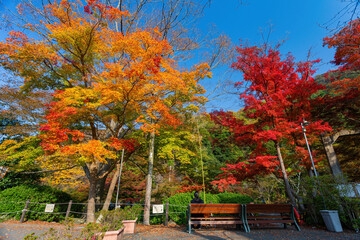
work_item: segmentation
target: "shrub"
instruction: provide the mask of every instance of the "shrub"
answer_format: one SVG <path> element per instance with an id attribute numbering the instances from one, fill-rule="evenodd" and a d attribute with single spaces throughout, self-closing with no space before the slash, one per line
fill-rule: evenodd
<path id="1" fill-rule="evenodd" d="M 222 193 L 217 194 L 217 196 L 219 199 L 219 203 L 234 203 L 243 204 L 247 204 L 253 201 L 253 200 L 250 196 L 246 195 L 239 194 L 233 193 L 224 192 Z"/>
<path id="2" fill-rule="evenodd" d="M 150 219 L 150 225 L 160 225 L 164 223 L 164 215 L 160 215 L 158 216 L 152 216 Z"/>
<path id="3" fill-rule="evenodd" d="M 122 227 L 122 223 L 120 223 L 124 220 L 135 220 L 140 214 L 143 209 L 144 208 L 140 205 L 135 205 L 131 206 L 127 206 L 124 208 L 114 208 L 116 209 L 110 211 L 106 210 L 104 210 L 100 211 L 97 215 L 98 220 L 102 226 L 104 226 L 105 231 L 111 231 L 120 229 Z"/>
<path id="4" fill-rule="evenodd" d="M 167 201 L 169 202 L 169 218 L 176 222 L 178 224 L 185 224 L 186 222 L 186 215 L 187 207 L 190 202 L 193 198 L 193 193 L 189 192 L 185 193 L 181 193 L 173 195 L 166 200 Z"/>
<path id="5" fill-rule="evenodd" d="M 7 189 L 0 192 L 0 212 L 19 212 L 7 215 L 14 218 L 20 219 L 22 213 L 20 212 L 24 209 L 25 203 L 29 198 L 30 202 L 28 207 L 29 213 L 28 211 L 26 215 L 26 219 L 36 220 L 51 221 L 57 221 L 61 220 L 65 218 L 65 214 L 58 214 L 44 213 L 45 209 L 46 203 L 51 203 L 56 205 L 53 213 L 66 212 L 67 208 L 67 204 L 56 204 L 57 203 L 64 203 L 68 202 L 72 198 L 66 193 L 55 189 L 48 186 L 30 185 L 22 185 Z"/>
<path id="6" fill-rule="evenodd" d="M 27 184 L 27 185 L 34 184 L 39 184 L 40 180 L 42 176 L 41 174 L 23 174 L 16 172 L 9 172 L 8 170 L 5 177 L 0 180 L 0 189 L 1 191 L 17 186 Z M 5 166 L 7 165 L 0 161 L 0 166 Z M 35 171 L 37 170 L 33 170 L 31 171 Z"/>
<path id="7" fill-rule="evenodd" d="M 104 232 L 107 231 L 114 231 L 119 229 L 123 226 L 122 221 L 123 220 L 124 220 L 122 212 L 120 209 L 117 209 L 109 211 L 107 210 L 101 210 L 97 215 L 97 222 L 99 222 L 102 227 Z"/>

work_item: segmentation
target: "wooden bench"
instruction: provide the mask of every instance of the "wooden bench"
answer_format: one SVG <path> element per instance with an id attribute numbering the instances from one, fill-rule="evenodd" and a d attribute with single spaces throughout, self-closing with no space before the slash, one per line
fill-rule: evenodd
<path id="1" fill-rule="evenodd" d="M 243 225 L 245 232 L 247 229 L 244 220 L 243 210 L 244 206 L 241 204 L 189 204 L 188 209 L 188 225 L 189 233 L 191 233 L 191 226 L 195 224 L 235 224 L 239 227 Z"/>
<path id="2" fill-rule="evenodd" d="M 279 223 L 283 223 L 286 229 L 286 224 L 291 223 L 289 224 L 294 224 L 297 230 L 301 231 L 296 221 L 292 204 L 247 204 L 244 208 L 244 219 L 248 232 L 250 232 L 249 224 L 264 224 Z"/>

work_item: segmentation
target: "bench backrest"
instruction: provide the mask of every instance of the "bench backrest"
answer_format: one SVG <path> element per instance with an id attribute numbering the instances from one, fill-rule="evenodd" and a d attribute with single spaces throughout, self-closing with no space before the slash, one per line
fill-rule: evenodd
<path id="1" fill-rule="evenodd" d="M 197 214 L 199 213 L 204 214 L 217 213 L 236 214 L 241 214 L 242 212 L 242 205 L 240 204 L 191 204 L 191 214 Z"/>
<path id="2" fill-rule="evenodd" d="M 292 211 L 292 205 L 290 204 L 247 204 L 246 207 L 246 212 L 249 213 L 291 213 Z"/>

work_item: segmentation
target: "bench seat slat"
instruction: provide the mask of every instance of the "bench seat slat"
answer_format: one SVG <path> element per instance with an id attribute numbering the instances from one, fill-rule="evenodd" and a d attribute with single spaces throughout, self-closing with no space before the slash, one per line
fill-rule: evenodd
<path id="1" fill-rule="evenodd" d="M 225 211 L 209 210 L 204 210 L 200 211 L 191 211 L 191 214 L 209 214 L 213 213 L 216 214 L 214 213 L 219 214 L 239 214 L 242 212 L 240 211 L 235 210 L 231 211 L 229 210 Z"/>
<path id="2" fill-rule="evenodd" d="M 211 217 L 191 217 L 191 220 L 196 219 L 242 219 L 238 216 L 215 216 Z"/>
<path id="3" fill-rule="evenodd" d="M 247 223 L 293 223 L 294 221 L 290 219 L 291 220 L 248 220 Z"/>
<path id="4" fill-rule="evenodd" d="M 257 216 L 247 216 L 247 219 L 270 219 L 268 218 L 272 219 L 270 218 L 277 219 L 291 219 L 291 217 L 289 216 L 272 215 L 271 215 L 261 215 Z"/>
<path id="5" fill-rule="evenodd" d="M 200 221 L 196 220 L 198 221 L 191 221 L 191 224 L 241 224 L 244 222 L 240 220 L 229 220 L 225 221 L 227 220 L 217 221 Z"/>

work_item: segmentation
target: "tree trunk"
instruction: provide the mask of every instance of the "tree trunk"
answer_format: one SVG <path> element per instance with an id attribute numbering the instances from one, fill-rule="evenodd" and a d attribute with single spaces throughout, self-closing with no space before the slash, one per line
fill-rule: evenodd
<path id="1" fill-rule="evenodd" d="M 153 172 L 154 152 L 155 136 L 155 132 L 152 132 L 150 136 L 149 150 L 148 167 L 148 173 L 146 179 L 145 201 L 144 212 L 144 217 L 143 224 L 146 225 L 150 225 L 150 210 L 151 198 L 152 186 Z"/>
<path id="2" fill-rule="evenodd" d="M 328 161 L 330 167 L 333 175 L 335 177 L 342 177 L 343 175 L 340 164 L 337 158 L 333 145 L 337 139 L 341 136 L 345 136 L 356 135 L 360 134 L 360 129 L 352 130 L 344 129 L 331 135 L 322 134 L 321 136 L 324 147 Z"/>
<path id="3" fill-rule="evenodd" d="M 322 140 L 323 144 L 331 171 L 334 177 L 335 176 L 343 176 L 342 170 L 341 169 L 340 164 L 337 158 L 333 145 L 334 142 L 330 136 L 326 135 L 321 135 Z"/>
<path id="4" fill-rule="evenodd" d="M 285 184 L 285 189 L 287 194 L 290 199 L 291 202 L 293 206 L 296 206 L 296 202 L 294 196 L 293 196 L 291 187 L 288 180 L 288 175 L 287 175 L 284 163 L 281 152 L 280 147 L 280 145 L 277 141 L 276 143 L 276 148 L 278 157 L 280 164 L 281 170 L 283 175 L 283 179 Z"/>
<path id="5" fill-rule="evenodd" d="M 105 192 L 105 185 L 107 177 L 107 176 L 104 177 L 100 179 L 97 179 L 96 186 L 96 198 L 97 204 L 100 204 L 102 201 L 103 203 Z M 100 207 L 100 205 L 97 205 L 99 206 L 95 209 L 98 210 Z"/>
<path id="6" fill-rule="evenodd" d="M 110 184 L 110 185 L 105 202 L 103 206 L 102 210 L 108 210 L 113 194 L 115 188 L 119 175 L 120 168 L 121 164 L 119 162 L 117 165 L 116 163 L 116 168 L 115 173 Z"/>
<path id="7" fill-rule="evenodd" d="M 96 193 L 97 173 L 97 167 L 95 163 L 91 163 L 89 169 L 90 173 L 89 178 L 89 185 L 90 183 L 89 192 L 89 196 L 87 210 L 87 223 L 94 222 L 95 222 L 95 209 L 96 203 L 95 205 L 96 197 Z"/>

